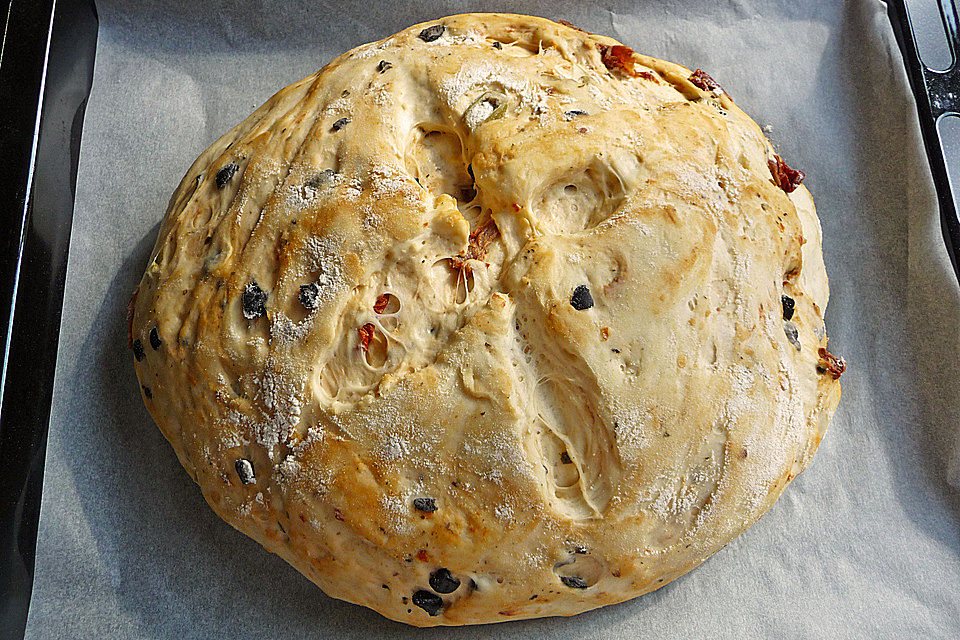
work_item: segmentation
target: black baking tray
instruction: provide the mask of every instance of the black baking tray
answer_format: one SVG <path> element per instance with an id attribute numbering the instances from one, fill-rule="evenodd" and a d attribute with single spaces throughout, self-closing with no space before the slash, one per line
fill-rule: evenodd
<path id="1" fill-rule="evenodd" d="M 22 639 L 31 595 L 47 432 L 50 411 L 84 112 L 92 80 L 98 25 L 94 0 L 0 0 L 5 23 L 0 55 L 0 148 L 4 153 L 0 168 L 0 216 L 0 326 L 2 330 L 3 358 L 0 373 L 0 640 Z M 938 3 L 943 24 L 912 25 L 904 0 L 888 0 L 888 12 L 917 104 L 920 126 L 938 196 L 943 233 L 953 267 L 960 279 L 960 222 L 957 215 L 956 193 L 960 193 L 960 166 L 949 168 L 939 125 L 946 118 L 960 115 L 960 69 L 955 69 L 960 37 L 953 0 L 910 0 Z M 954 62 L 947 71 L 933 71 L 922 64 L 916 44 L 916 30 L 945 28 Z"/>
<path id="2" fill-rule="evenodd" d="M 960 166 L 947 166 L 948 151 L 956 153 L 956 149 L 946 147 L 942 125 L 949 118 L 960 117 L 960 67 L 957 63 L 960 55 L 960 25 L 954 0 L 912 0 L 913 7 L 922 2 L 937 3 L 940 10 L 941 24 L 930 23 L 913 24 L 906 0 L 887 0 L 887 7 L 894 33 L 901 52 L 911 88 L 915 98 L 923 141 L 936 188 L 941 218 L 941 227 L 949 256 L 956 275 L 960 280 L 960 222 L 957 202 L 960 195 Z M 922 63 L 916 35 L 922 29 L 945 29 L 952 61 L 946 70 L 934 70 Z"/>
<path id="3" fill-rule="evenodd" d="M 5 23 L 0 54 L 0 186 L 0 319 L 3 335 L 3 358 L 0 370 L 0 638 L 22 638 L 31 594 L 45 452 L 72 219 L 83 116 L 92 81 L 98 22 L 93 0 L 0 0 Z"/>

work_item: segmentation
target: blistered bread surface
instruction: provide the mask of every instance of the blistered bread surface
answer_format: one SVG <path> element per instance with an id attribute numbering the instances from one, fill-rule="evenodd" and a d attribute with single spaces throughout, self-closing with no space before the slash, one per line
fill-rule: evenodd
<path id="1" fill-rule="evenodd" d="M 481 623 L 580 612 L 650 592 L 692 569 L 756 521 L 811 459 L 839 399 L 841 362 L 825 351 L 826 279 L 813 200 L 754 123 L 708 75 L 632 52 L 610 39 L 536 17 L 474 13 L 417 25 L 381 42 L 357 48 L 279 93 L 199 156 L 174 194 L 132 308 L 131 340 L 145 404 L 212 508 L 225 520 L 285 559 L 331 596 L 367 606 L 390 618 L 419 626 Z"/>

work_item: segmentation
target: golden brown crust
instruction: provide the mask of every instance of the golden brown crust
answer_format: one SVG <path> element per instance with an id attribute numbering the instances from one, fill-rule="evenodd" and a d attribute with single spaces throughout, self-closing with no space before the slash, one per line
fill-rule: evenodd
<path id="1" fill-rule="evenodd" d="M 173 195 L 133 307 L 132 336 L 145 350 L 135 363 L 147 407 L 213 509 L 225 520 L 276 552 L 332 596 L 363 604 L 391 618 L 420 626 L 478 623 L 579 612 L 649 592 L 692 569 L 760 517 L 812 456 L 839 398 L 839 382 L 817 369 L 826 340 L 822 316 L 828 297 L 816 213 L 804 186 L 787 193 L 767 164 L 777 157 L 759 129 L 722 90 L 678 65 L 643 56 L 612 40 L 536 17 L 472 13 L 425 23 L 343 55 L 317 73 L 281 91 L 201 155 Z"/>

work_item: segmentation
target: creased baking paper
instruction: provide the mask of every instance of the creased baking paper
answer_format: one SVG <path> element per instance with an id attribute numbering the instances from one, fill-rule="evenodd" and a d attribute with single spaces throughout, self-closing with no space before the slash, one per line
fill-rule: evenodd
<path id="1" fill-rule="evenodd" d="M 751 0 L 560 2 L 440 2 L 435 0 L 375 2 L 285 1 L 100 0 L 101 23 L 94 82 L 85 121 L 53 407 L 28 638 L 461 638 L 956 638 L 960 632 L 960 497 L 949 481 L 960 415 L 960 296 L 941 241 L 933 190 L 920 145 L 913 104 L 882 3 L 872 0 L 831 1 Z M 812 465 L 759 523 L 691 574 L 646 597 L 568 619 L 547 619 L 482 627 L 420 631 L 387 621 L 371 611 L 328 598 L 298 573 L 214 516 L 142 406 L 126 341 L 125 305 L 142 272 L 169 195 L 201 150 L 274 93 L 358 44 L 388 36 L 412 23 L 468 10 L 523 12 L 570 20 L 585 29 L 614 36 L 636 50 L 707 71 L 764 127 L 789 165 L 803 169 L 820 211 L 832 294 L 827 316 L 832 350 L 849 360 L 840 409 Z"/>

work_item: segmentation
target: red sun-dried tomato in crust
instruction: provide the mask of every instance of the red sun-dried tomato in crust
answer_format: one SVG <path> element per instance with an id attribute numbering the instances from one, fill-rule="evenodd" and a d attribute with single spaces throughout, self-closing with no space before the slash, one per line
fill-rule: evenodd
<path id="1" fill-rule="evenodd" d="M 640 75 L 634 70 L 633 50 L 628 47 L 621 45 L 608 45 L 598 44 L 597 46 L 601 56 L 601 60 L 606 68 L 611 71 L 619 71 L 632 76 Z"/>
<path id="2" fill-rule="evenodd" d="M 722 87 L 708 74 L 701 69 L 698 68 L 688 79 L 692 84 L 705 91 L 713 91 L 718 90 L 725 93 Z"/>
<path id="3" fill-rule="evenodd" d="M 385 310 L 389 302 L 389 294 L 381 294 L 377 299 L 373 307 L 375 313 L 380 314 Z"/>
<path id="4" fill-rule="evenodd" d="M 458 255 L 451 258 L 451 266 L 458 270 L 463 270 L 468 267 L 466 263 L 470 260 L 478 260 L 483 261 L 486 256 L 486 247 L 488 243 L 496 239 L 500 234 L 499 230 L 492 219 L 489 219 L 470 233 L 468 247 Z"/>
<path id="5" fill-rule="evenodd" d="M 365 353 L 368 351 L 370 342 L 374 334 L 375 326 L 371 323 L 367 323 L 358 328 L 359 340 L 359 348 Z"/>
<path id="6" fill-rule="evenodd" d="M 774 184 L 781 188 L 784 192 L 789 193 L 793 192 L 803 181 L 805 174 L 801 171 L 790 168 L 779 155 L 775 155 L 773 159 L 768 160 L 768 165 L 773 178 Z"/>
<path id="7" fill-rule="evenodd" d="M 637 70 L 633 58 L 634 54 L 633 50 L 628 47 L 621 45 L 616 45 L 610 46 L 602 45 L 597 45 L 601 55 L 601 60 L 608 70 L 613 71 L 617 71 L 633 77 L 641 77 L 648 80 L 659 83 L 661 79 L 654 73 L 647 70 Z"/>
<path id="8" fill-rule="evenodd" d="M 834 379 L 838 379 L 842 375 L 846 368 L 846 364 L 844 360 L 830 353 L 824 348 L 820 347 L 818 351 L 820 359 L 817 365 L 817 370 L 822 373 L 829 373 Z"/>

